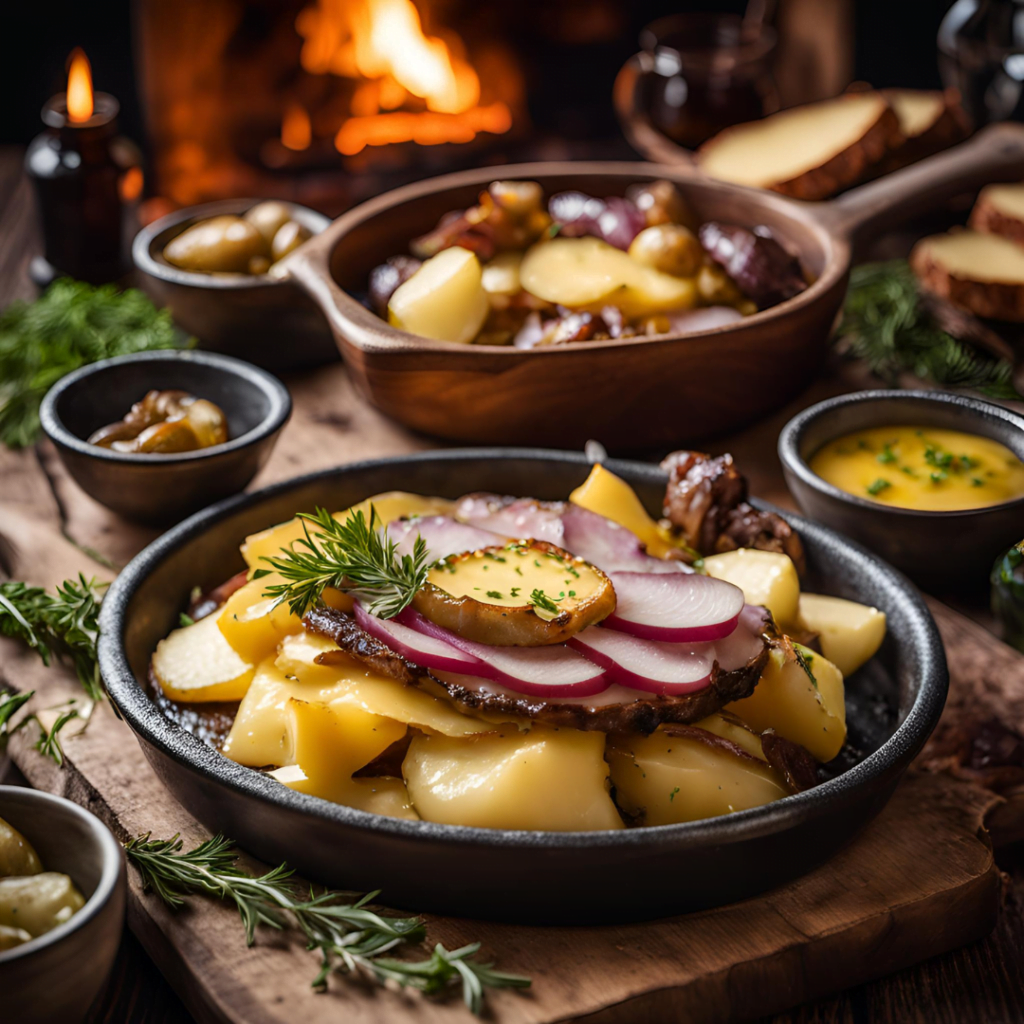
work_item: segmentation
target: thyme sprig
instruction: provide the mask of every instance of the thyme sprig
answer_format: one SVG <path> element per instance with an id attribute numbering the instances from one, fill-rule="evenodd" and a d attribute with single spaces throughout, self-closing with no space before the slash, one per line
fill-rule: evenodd
<path id="1" fill-rule="evenodd" d="M 139 869 L 145 885 L 171 907 L 180 908 L 191 894 L 208 894 L 235 905 L 242 919 L 248 945 L 253 945 L 260 924 L 278 930 L 297 929 L 304 935 L 309 949 L 320 953 L 321 965 L 312 985 L 323 988 L 331 972 L 363 973 L 381 983 L 389 981 L 435 996 L 460 982 L 465 1003 L 476 1015 L 483 1011 L 486 988 L 529 987 L 529 978 L 493 970 L 493 965 L 473 959 L 481 944 L 474 943 L 450 951 L 438 943 L 427 960 L 410 961 L 381 956 L 406 942 L 420 942 L 426 936 L 422 919 L 378 914 L 368 906 L 379 893 L 360 894 L 329 890 L 318 894 L 302 892 L 292 878 L 292 873 L 284 863 L 260 876 L 251 875 L 236 865 L 237 851 L 229 839 L 220 834 L 183 853 L 183 841 L 176 835 L 168 840 L 153 840 L 149 834 L 133 838 L 125 847 L 128 858 Z"/>
<path id="2" fill-rule="evenodd" d="M 328 587 L 350 593 L 364 604 L 369 612 L 381 618 L 392 618 L 405 609 L 425 582 L 430 567 L 425 540 L 417 536 L 412 554 L 397 555 L 397 547 L 381 524 L 375 508 L 371 505 L 369 519 L 359 509 L 342 522 L 334 518 L 324 509 L 318 507 L 314 513 L 300 513 L 304 535 L 278 556 L 261 557 L 271 568 L 257 570 L 253 577 L 260 578 L 277 572 L 285 582 L 268 584 L 264 593 L 280 602 L 287 601 L 292 612 L 300 616 L 318 603 Z"/>
<path id="3" fill-rule="evenodd" d="M 870 370 L 891 386 L 897 386 L 899 375 L 906 371 L 945 387 L 976 389 L 993 398 L 1022 399 L 1013 382 L 1013 366 L 1008 360 L 992 358 L 941 329 L 921 303 L 915 276 L 905 260 L 893 261 L 864 264 L 853 269 L 838 335 L 848 347 L 848 355 L 865 360 Z"/>

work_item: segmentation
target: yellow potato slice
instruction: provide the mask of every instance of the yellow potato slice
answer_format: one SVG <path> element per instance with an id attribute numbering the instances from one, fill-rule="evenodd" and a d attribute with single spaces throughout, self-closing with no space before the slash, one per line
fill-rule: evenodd
<path id="1" fill-rule="evenodd" d="M 791 559 L 785 554 L 748 548 L 741 549 L 704 557 L 704 567 L 708 574 L 734 584 L 743 590 L 746 603 L 768 607 L 778 625 L 784 629 L 797 624 L 800 593 L 799 577 Z"/>
<path id="2" fill-rule="evenodd" d="M 840 598 L 804 593 L 799 598 L 799 621 L 806 629 L 818 634 L 822 652 L 846 678 L 870 659 L 879 649 L 886 633 L 886 615 L 878 609 Z"/>
<path id="3" fill-rule="evenodd" d="M 290 611 L 287 602 L 275 604 L 275 598 L 264 596 L 266 588 L 280 578 L 273 575 L 250 581 L 233 594 L 216 617 L 219 628 L 230 646 L 245 660 L 253 665 L 273 653 L 284 637 L 301 629 L 301 620 Z"/>
<path id="4" fill-rule="evenodd" d="M 484 290 L 492 297 L 512 298 L 521 291 L 520 270 L 523 254 L 516 251 L 499 252 L 482 270 L 482 283 Z"/>
<path id="5" fill-rule="evenodd" d="M 407 788 L 402 780 L 389 777 L 352 779 L 349 787 L 332 786 L 329 792 L 333 795 L 342 795 L 344 799 L 332 801 L 373 813 L 410 820 L 420 820 L 411 803 Z M 326 792 L 319 792 L 315 782 L 310 781 L 298 765 L 273 770 L 269 775 L 290 788 L 326 799 L 332 799 Z"/>
<path id="6" fill-rule="evenodd" d="M 539 243 L 526 252 L 520 267 L 520 279 L 524 289 L 543 300 L 573 308 L 599 307 L 610 304 L 621 308 L 626 316 L 634 317 L 693 307 L 698 299 L 694 279 L 674 277 L 638 263 L 626 253 L 594 237 L 559 238 Z"/>
<path id="7" fill-rule="evenodd" d="M 414 597 L 412 607 L 437 624 L 469 640 L 497 646 L 539 646 L 562 643 L 585 628 L 606 618 L 615 609 L 615 594 L 609 579 L 597 568 L 548 542 L 517 542 L 449 556 L 428 572 L 427 583 Z"/>
<path id="8" fill-rule="evenodd" d="M 630 485 L 600 464 L 595 464 L 586 481 L 574 490 L 569 497 L 570 502 L 615 522 L 634 533 L 645 545 L 649 553 L 658 557 L 665 557 L 673 548 L 662 536 L 656 522 L 648 513 L 637 495 Z"/>
<path id="9" fill-rule="evenodd" d="M 618 805 L 647 825 L 661 825 L 704 819 L 760 806 L 789 795 L 784 782 L 760 757 L 742 757 L 725 749 L 694 738 L 671 735 L 660 729 L 648 736 L 626 735 L 609 737 L 608 758 Z M 735 742 L 742 729 L 728 723 L 718 715 L 698 725 Z M 745 737 L 741 746 L 745 751 L 752 743 Z"/>
<path id="10" fill-rule="evenodd" d="M 725 706 L 758 733 L 772 729 L 782 737 L 803 746 L 820 762 L 828 762 L 839 753 L 846 736 L 844 690 L 843 678 L 838 668 L 823 656 L 807 650 L 786 644 L 773 649 L 767 666 L 751 696 Z"/>
<path id="11" fill-rule="evenodd" d="M 152 659 L 153 674 L 167 697 L 182 702 L 240 701 L 246 695 L 254 673 L 254 665 L 240 656 L 230 645 L 219 628 L 216 613 L 189 626 L 175 630 L 158 643 Z"/>
<path id="12" fill-rule="evenodd" d="M 604 734 L 567 729 L 555 730 L 536 727 L 524 733 L 514 729 L 476 738 L 462 739 L 422 735 L 414 735 L 402 768 L 414 806 L 422 819 L 441 823 L 491 828 L 573 831 L 616 829 L 624 827 L 608 792 L 608 767 L 604 760 Z"/>
<path id="13" fill-rule="evenodd" d="M 469 250 L 456 246 L 444 250 L 428 260 L 407 280 L 396 289 L 388 304 L 388 317 L 391 324 L 401 329 L 427 338 L 464 344 L 472 342 L 480 330 L 490 309 L 490 303 L 482 282 L 482 270 L 477 256 Z"/>

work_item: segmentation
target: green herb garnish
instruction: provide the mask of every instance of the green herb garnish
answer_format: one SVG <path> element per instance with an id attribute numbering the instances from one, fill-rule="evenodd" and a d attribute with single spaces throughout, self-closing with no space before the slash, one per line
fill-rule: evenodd
<path id="1" fill-rule="evenodd" d="M 892 486 L 890 482 L 883 478 L 878 478 L 865 488 L 870 495 L 876 496 L 886 489 Z"/>
<path id="2" fill-rule="evenodd" d="M 486 596 L 487 596 L 493 599 L 500 600 L 504 598 L 501 592 L 491 590 L 486 592 Z"/>
<path id="3" fill-rule="evenodd" d="M 1013 365 L 1007 360 L 993 358 L 942 330 L 921 306 L 916 278 L 904 259 L 886 262 L 864 264 L 852 269 L 842 322 L 836 336 L 842 338 L 850 356 L 864 360 L 870 369 L 890 386 L 898 387 L 900 374 L 907 371 L 946 387 L 973 388 L 993 398 L 1022 399 L 1013 383 Z"/>
<path id="4" fill-rule="evenodd" d="M 390 539 L 386 528 L 381 529 L 376 509 L 371 505 L 369 522 L 360 509 L 342 523 L 322 508 L 298 516 L 303 522 L 304 535 L 278 556 L 262 558 L 272 569 L 257 569 L 253 578 L 263 578 L 275 570 L 286 582 L 266 586 L 265 596 L 276 598 L 278 604 L 286 600 L 292 612 L 300 617 L 321 600 L 324 590 L 329 587 L 350 593 L 364 604 L 368 612 L 381 618 L 392 618 L 405 609 L 425 582 L 430 567 L 426 544 L 421 535 L 416 537 L 412 555 L 397 556 L 397 544 Z"/>
<path id="5" fill-rule="evenodd" d="M 818 689 L 817 681 L 813 673 L 812 668 L 814 660 L 814 652 L 800 644 L 793 643 L 793 648 L 799 667 L 804 671 L 814 688 Z"/>
<path id="6" fill-rule="evenodd" d="M 257 927 L 263 925 L 279 930 L 293 929 L 302 933 L 310 950 L 318 951 L 322 963 L 312 985 L 323 988 L 332 972 L 362 974 L 382 984 L 389 981 L 436 996 L 461 983 L 463 999 L 473 1014 L 483 1013 L 486 988 L 527 988 L 531 979 L 493 970 L 493 965 L 473 959 L 481 945 L 476 942 L 450 951 L 438 943 L 427 960 L 411 961 L 382 956 L 400 945 L 425 939 L 425 926 L 420 918 L 378 914 L 368 907 L 379 892 L 360 894 L 327 890 L 317 894 L 299 887 L 285 863 L 257 877 L 236 866 L 237 853 L 232 843 L 220 834 L 184 854 L 179 836 L 158 842 L 146 834 L 125 844 L 126 855 L 140 872 L 144 885 L 172 908 L 182 907 L 189 896 L 205 893 L 235 905 L 242 919 L 248 945 L 254 944 Z"/>
<path id="7" fill-rule="evenodd" d="M 897 456 L 892 450 L 891 443 L 886 443 L 883 447 L 882 452 L 877 455 L 876 459 L 879 463 L 886 464 L 892 463 L 897 460 Z"/>
<path id="8" fill-rule="evenodd" d="M 60 767 L 64 765 L 65 755 L 59 737 L 61 730 L 71 721 L 80 717 L 78 709 L 74 708 L 68 708 L 59 714 L 52 727 L 48 731 L 44 728 L 35 746 L 36 750 L 49 757 Z"/>
<path id="9" fill-rule="evenodd" d="M 184 628 L 195 624 L 195 619 L 183 612 L 179 614 L 179 627 Z"/>
<path id="10" fill-rule="evenodd" d="M 532 591 L 528 604 L 548 612 L 557 614 L 559 609 L 555 601 L 548 596 L 542 589 L 538 588 Z"/>
<path id="11" fill-rule="evenodd" d="M 39 405 L 47 390 L 63 376 L 84 365 L 106 358 L 137 352 L 179 347 L 184 343 L 167 310 L 157 310 L 143 293 L 133 288 L 119 293 L 113 285 L 98 288 L 68 279 L 58 279 L 35 303 L 14 302 L 0 316 L 0 439 L 7 447 L 18 448 L 32 444 L 40 434 Z"/>

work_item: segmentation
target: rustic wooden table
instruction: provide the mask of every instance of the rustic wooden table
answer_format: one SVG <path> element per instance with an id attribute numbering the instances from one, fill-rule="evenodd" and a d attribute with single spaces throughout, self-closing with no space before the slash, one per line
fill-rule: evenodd
<path id="1" fill-rule="evenodd" d="M 840 1024 L 866 1021 L 992 1024 L 1024 1020 L 1024 848 L 1019 844 L 998 850 L 998 863 L 1006 875 L 1006 896 L 994 933 L 980 942 L 879 980 L 769 1019 L 778 1024 Z M 401 453 L 431 445 L 426 439 L 413 436 L 380 417 L 354 394 L 340 365 L 319 371 L 301 380 L 305 400 L 295 416 L 320 426 L 325 443 L 313 451 L 284 435 L 269 465 L 256 483 L 359 458 Z M 65 535 L 79 545 L 101 551 L 116 563 L 122 563 L 139 547 L 141 530 L 119 528 L 111 515 L 76 494 L 68 501 L 68 488 L 73 488 L 46 443 L 29 452 L 0 454 L 0 502 L 13 507 L 35 505 L 44 490 Z M 193 1020 L 133 935 L 127 930 L 113 975 L 89 1017 L 90 1024 L 179 1024 Z M 30 194 L 21 172 L 21 153 L 0 150 L 0 309 L 14 299 L 33 297 L 26 269 L 38 246 Z M 773 438 L 793 407 L 758 428 L 719 443 L 715 450 L 732 450 L 751 477 L 754 492 L 789 505 L 773 452 Z M 846 389 L 840 380 L 822 384 L 795 404 L 799 408 L 829 392 Z M 960 608 L 985 623 L 985 610 L 968 602 Z M 16 769 L 0 766 L 0 781 L 20 781 Z"/>

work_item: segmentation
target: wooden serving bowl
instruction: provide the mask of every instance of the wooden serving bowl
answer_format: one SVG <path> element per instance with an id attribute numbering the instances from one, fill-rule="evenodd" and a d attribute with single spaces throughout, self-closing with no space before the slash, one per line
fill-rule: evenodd
<path id="1" fill-rule="evenodd" d="M 381 195 L 347 212 L 279 265 L 281 273 L 304 287 L 325 312 L 352 377 L 370 401 L 388 415 L 410 427 L 445 438 L 490 443 L 576 447 L 593 437 L 615 450 L 686 444 L 737 428 L 777 409 L 809 385 L 827 351 L 827 338 L 843 301 L 853 246 L 881 226 L 888 227 L 948 197 L 991 181 L 1024 178 L 1024 126 L 1007 124 L 988 128 L 963 145 L 824 203 L 805 203 L 773 193 L 706 179 L 684 169 L 639 162 L 540 163 L 475 169 L 424 181 Z M 666 177 L 678 183 L 698 217 L 754 226 L 767 225 L 816 279 L 803 294 L 730 325 L 692 333 L 576 343 L 530 350 L 432 341 L 394 328 L 363 306 L 353 295 L 365 291 L 370 270 L 389 256 L 407 252 L 410 239 L 432 228 L 444 213 L 474 204 L 481 190 L 496 178 L 537 180 L 548 195 L 572 188 L 597 196 L 622 195 L 630 184 Z"/>

